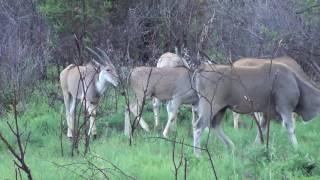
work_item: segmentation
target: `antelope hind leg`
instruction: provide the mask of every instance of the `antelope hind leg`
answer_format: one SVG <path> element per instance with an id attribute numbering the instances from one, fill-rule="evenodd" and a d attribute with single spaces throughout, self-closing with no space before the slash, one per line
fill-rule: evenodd
<path id="1" fill-rule="evenodd" d="M 159 127 L 159 112 L 160 104 L 160 100 L 156 98 L 153 98 L 153 109 L 155 121 L 155 128 Z"/>
<path id="2" fill-rule="evenodd" d="M 221 122 L 225 113 L 225 110 L 221 110 L 212 118 L 211 125 L 214 129 L 216 134 L 221 141 L 230 149 L 234 149 L 235 148 L 234 144 L 230 139 L 228 136 L 226 136 L 223 130 L 220 125 Z"/>

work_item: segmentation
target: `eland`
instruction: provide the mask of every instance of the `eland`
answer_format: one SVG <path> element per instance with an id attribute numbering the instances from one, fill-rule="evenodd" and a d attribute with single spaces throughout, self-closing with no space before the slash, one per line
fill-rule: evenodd
<path id="1" fill-rule="evenodd" d="M 312 81 L 306 74 L 303 70 L 301 66 L 292 58 L 288 56 L 282 56 L 284 57 L 279 57 L 271 59 L 267 59 L 247 58 L 242 58 L 238 60 L 233 63 L 233 66 L 258 66 L 262 64 L 278 64 L 288 66 L 288 68 L 299 75 L 304 81 L 309 81 L 307 82 L 313 83 Z M 266 131 L 267 119 L 262 117 L 264 116 L 260 113 L 254 113 L 254 114 L 256 118 L 259 122 L 262 129 L 262 132 L 265 134 Z M 234 127 L 238 129 L 239 118 L 239 114 L 234 112 L 233 113 Z M 261 139 L 260 134 L 258 131 L 256 141 L 257 143 L 261 143 Z M 295 122 L 295 113 L 293 113 L 292 116 L 293 122 Z M 285 126 L 284 122 L 282 121 L 283 126 Z M 317 84 L 312 84 L 315 85 Z"/>
<path id="2" fill-rule="evenodd" d="M 177 54 L 169 52 L 168 52 L 161 55 L 157 62 L 157 68 L 171 68 L 184 67 L 188 69 L 190 69 L 190 67 L 184 58 L 181 57 Z M 157 98 L 153 98 L 153 107 L 155 122 L 155 127 L 158 127 L 159 125 L 159 114 L 160 100 Z M 168 119 L 166 126 L 163 132 L 163 136 L 166 137 L 168 137 L 170 126 L 171 128 L 171 124 L 176 122 L 176 118 L 172 120 Z M 196 121 L 195 120 L 195 110 L 196 109 L 192 108 L 192 122 Z M 172 102 L 168 101 L 167 104 L 167 108 L 168 116 L 169 118 L 170 110 L 171 109 L 169 104 Z"/>
<path id="3" fill-rule="evenodd" d="M 95 124 L 96 109 L 100 99 L 107 88 L 109 84 L 111 84 L 116 87 L 118 86 L 119 82 L 119 77 L 115 68 L 107 54 L 102 50 L 98 48 L 99 53 L 89 48 L 86 48 L 98 59 L 92 59 L 91 62 L 83 66 L 77 66 L 72 64 L 65 68 L 60 74 L 60 81 L 63 94 L 66 111 L 66 116 L 68 128 L 67 135 L 70 138 L 74 136 L 75 112 L 77 100 L 84 104 L 84 108 L 88 113 L 90 117 L 90 123 L 89 127 L 88 134 L 96 135 L 96 122 Z"/>
<path id="4" fill-rule="evenodd" d="M 143 129 L 149 132 L 149 127 L 142 117 L 138 117 L 142 107 L 145 99 L 150 97 L 158 99 L 162 101 L 168 101 L 167 106 L 168 117 L 168 121 L 164 132 L 164 136 L 166 137 L 171 123 L 175 120 L 177 115 L 179 106 L 183 104 L 190 104 L 194 106 L 198 103 L 198 97 L 195 89 L 192 84 L 192 73 L 187 67 L 161 68 L 147 67 L 143 66 L 141 67 L 137 67 L 132 70 L 131 74 L 128 79 L 128 81 L 137 99 L 131 103 L 125 113 L 125 134 L 131 136 L 131 125 L 129 112 L 131 112 L 137 117 L 139 122 Z"/>
<path id="5" fill-rule="evenodd" d="M 225 134 L 220 125 L 227 108 L 238 113 L 246 114 L 256 112 L 261 112 L 269 118 L 281 119 L 284 123 L 288 133 L 290 140 L 294 147 L 298 147 L 298 142 L 295 135 L 295 129 L 292 117 L 292 112 L 295 112 L 302 117 L 303 121 L 308 121 L 314 118 L 320 112 L 320 91 L 302 77 L 286 65 L 265 63 L 255 66 L 232 66 L 218 65 L 210 67 L 205 66 L 197 70 L 194 74 L 195 85 L 199 97 L 198 110 L 199 117 L 194 124 L 194 151 L 196 155 L 200 155 L 200 137 L 205 127 L 212 127 L 221 141 L 230 148 L 234 147 L 233 143 Z"/>

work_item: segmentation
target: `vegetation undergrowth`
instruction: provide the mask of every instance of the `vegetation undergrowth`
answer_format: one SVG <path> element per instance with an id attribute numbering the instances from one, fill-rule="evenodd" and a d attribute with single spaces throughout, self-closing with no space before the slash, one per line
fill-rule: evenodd
<path id="1" fill-rule="evenodd" d="M 165 125 L 166 115 L 165 108 L 161 107 L 161 130 L 155 130 L 150 133 L 144 132 L 141 128 L 135 133 L 132 146 L 129 146 L 128 140 L 123 133 L 123 124 L 125 104 L 123 97 L 119 96 L 115 110 L 116 98 L 113 98 L 114 91 L 110 88 L 109 95 L 104 98 L 98 110 L 97 126 L 98 130 L 98 138 L 91 142 L 89 153 L 85 156 L 81 153 L 71 158 L 71 142 L 66 136 L 66 125 L 64 112 L 61 116 L 61 108 L 64 108 L 63 103 L 59 101 L 50 102 L 50 97 L 46 96 L 44 91 L 36 90 L 28 97 L 28 101 L 19 114 L 19 121 L 21 129 L 25 136 L 29 131 L 31 134 L 26 153 L 26 160 L 29 165 L 35 179 L 104 179 L 104 175 L 98 171 L 96 167 L 106 170 L 109 179 L 128 179 L 132 177 L 138 179 L 174 179 L 174 166 L 172 158 L 173 143 L 161 138 L 161 131 Z M 299 143 L 299 149 L 294 150 L 289 141 L 285 129 L 278 123 L 271 123 L 270 146 L 268 151 L 264 145 L 257 145 L 253 143 L 256 133 L 255 125 L 251 128 L 251 119 L 246 116 L 242 116 L 243 121 L 247 124 L 246 128 L 233 129 L 229 113 L 222 127 L 234 142 L 236 147 L 234 151 L 228 150 L 216 137 L 213 132 L 205 132 L 202 136 L 202 144 L 205 144 L 209 135 L 208 147 L 219 179 L 320 179 L 320 167 L 318 131 L 320 127 L 319 118 L 305 125 L 298 119 L 296 132 Z M 180 168 L 178 172 L 178 179 L 183 179 L 185 173 L 184 169 L 186 166 L 187 179 L 215 179 L 207 154 L 203 151 L 200 158 L 194 157 L 192 148 L 177 143 L 175 147 L 175 157 L 177 163 L 182 154 L 187 165 Z M 177 129 L 171 132 L 171 140 L 175 136 L 177 141 L 192 145 L 192 138 L 191 115 L 189 107 L 182 107 L 178 117 Z M 0 144 L 0 179 L 14 179 L 15 175 L 13 159 L 3 144 Z M 5 116 L 1 117 L 0 124 L 1 130 L 13 145 L 15 141 L 6 124 L 14 122 L 12 112 L 8 112 Z M 153 116 L 150 102 L 145 108 L 144 117 L 152 128 L 153 122 Z M 60 141 L 60 121 L 63 117 L 63 155 L 61 154 Z M 46 84 L 48 89 L 58 88 L 54 85 Z"/>

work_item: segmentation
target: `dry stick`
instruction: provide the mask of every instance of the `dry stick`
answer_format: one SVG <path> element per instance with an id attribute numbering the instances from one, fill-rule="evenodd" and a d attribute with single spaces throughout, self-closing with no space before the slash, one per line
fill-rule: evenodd
<path id="1" fill-rule="evenodd" d="M 68 168 L 69 166 L 78 164 L 82 165 L 80 164 L 85 164 L 83 163 L 75 163 L 63 165 L 60 165 L 54 162 L 50 162 L 59 168 L 64 168 L 68 170 L 68 172 L 71 172 L 79 177 L 81 177 L 81 178 L 86 180 L 90 178 L 86 177 L 82 174 L 81 174 L 70 168 Z"/>
<path id="2" fill-rule="evenodd" d="M 130 104 L 129 96 L 128 87 L 128 83 L 126 87 L 128 88 L 124 88 L 124 92 L 125 102 L 127 107 L 126 107 L 129 114 L 129 116 L 128 114 L 130 120 L 131 122 L 131 117 L 130 119 L 131 115 Z M 131 136 L 130 138 L 131 134 L 131 129 L 130 131 L 131 127 L 131 123 L 130 121 L 129 123 L 129 135 L 128 133 L 129 139 L 129 146 L 131 146 Z M 127 80 L 127 82 L 128 82 L 130 78 L 131 74 L 130 72 Z"/>
<path id="3" fill-rule="evenodd" d="M 24 156 L 23 152 L 19 152 L 21 153 L 19 155 L 18 152 L 16 152 L 12 146 L 11 146 L 7 140 L 3 135 L 1 131 L 0 132 L 0 139 L 5 145 L 13 156 L 18 160 L 20 164 L 18 164 L 14 159 L 14 163 L 18 168 L 23 170 L 27 175 L 29 180 L 31 180 L 33 179 L 31 174 L 31 170 L 29 168 L 26 164 L 24 160 Z M 18 138 L 18 136 L 15 137 Z M 19 137 L 20 139 L 20 136 Z"/>
<path id="4" fill-rule="evenodd" d="M 258 127 L 258 131 L 260 136 L 261 143 L 264 143 L 264 139 L 262 134 L 262 130 L 259 122 L 254 114 L 252 115 L 254 116 L 252 116 L 255 122 Z"/>
<path id="5" fill-rule="evenodd" d="M 20 168 L 17 169 L 19 173 L 20 180 L 22 180 L 22 176 Z"/>
<path id="6" fill-rule="evenodd" d="M 86 0 L 82 0 L 82 13 L 83 17 L 82 18 L 82 25 L 83 25 L 81 41 L 84 36 L 85 36 L 86 32 L 86 21 L 87 17 L 86 12 Z M 84 154 L 86 154 L 88 152 L 90 141 L 90 137 L 88 133 L 90 130 L 88 129 L 92 127 L 90 127 L 90 121 L 89 123 L 89 128 L 86 128 L 85 133 L 85 150 Z M 85 106 L 84 108 L 86 109 L 84 113 L 84 123 L 87 127 L 88 122 L 87 122 L 89 118 L 87 116 L 88 111 L 87 113 L 86 103 L 87 103 L 85 99 Z M 86 91 L 84 91 L 84 98 L 86 94 Z M 79 57 L 81 58 L 83 57 L 82 54 L 78 54 L 82 56 Z M 90 86 L 89 84 L 87 88 Z M 91 82 L 93 80 L 92 78 Z M 94 121 L 93 124 L 95 123 Z M 94 109 L 93 111 L 95 111 Z M 82 41 L 81 42 L 82 44 Z"/>
<path id="7" fill-rule="evenodd" d="M 203 25 L 202 29 L 200 33 L 199 42 L 197 45 L 198 52 L 197 53 L 197 60 L 199 60 L 199 57 L 201 49 L 203 49 L 203 46 L 206 40 L 207 42 L 209 37 L 208 34 L 209 34 L 212 27 L 213 21 L 215 18 L 215 10 L 209 20 L 205 23 Z M 206 55 L 203 51 L 201 53 Z M 216 63 L 215 60 L 214 63 Z M 208 56 L 207 57 L 208 59 Z"/>
<path id="8" fill-rule="evenodd" d="M 92 162 L 88 160 L 88 162 L 87 160 L 88 164 L 92 166 L 102 174 L 104 178 L 109 179 L 109 178 L 106 173 L 105 171 L 104 173 L 104 170 L 100 168 Z M 95 175 L 92 175 L 92 179 L 94 176 Z M 92 172 L 94 171 L 92 170 L 91 170 Z"/>
<path id="9" fill-rule="evenodd" d="M 77 125 L 79 125 L 80 123 L 80 117 L 82 110 L 83 107 L 84 109 L 84 121 L 79 127 L 77 126 L 77 146 L 79 142 L 81 137 L 81 132 L 82 128 L 87 126 L 87 102 L 86 95 L 88 88 L 90 85 L 90 84 L 86 87 L 84 82 L 85 80 L 85 78 L 82 74 L 80 70 L 79 66 L 77 66 L 78 73 L 80 74 L 80 78 L 78 84 L 78 89 L 80 85 L 81 82 L 81 86 L 83 91 L 83 97 L 84 97 L 81 101 L 81 103 L 77 121 L 78 122 Z M 76 39 L 77 51 L 78 49 L 78 55 L 81 62 L 83 56 L 82 55 L 82 35 L 79 40 L 76 35 L 75 37 Z M 85 153 L 86 155 L 87 147 L 87 133 L 85 130 Z M 84 2 L 83 0 L 82 3 Z M 76 111 L 76 108 L 75 109 Z"/>
<path id="10" fill-rule="evenodd" d="M 217 173 L 214 165 L 213 162 L 212 156 L 208 148 L 208 143 L 210 134 L 210 130 L 211 130 L 209 127 L 209 132 L 207 137 L 206 144 L 204 149 L 208 156 L 209 160 L 213 173 L 215 177 L 215 179 L 218 179 Z M 216 94 L 216 91 L 214 91 L 213 94 L 212 99 L 208 99 L 208 98 L 202 95 L 198 92 L 198 94 L 208 102 L 211 106 L 212 108 L 213 101 Z M 216 71 L 212 68 L 216 65 L 210 65 L 211 71 L 208 72 L 215 72 L 220 73 Z M 213 111 L 212 113 L 212 109 L 211 107 L 210 113 L 210 117 L 212 117 Z M 220 81 L 224 76 L 220 76 L 222 77 L 219 79 L 217 85 Z M 207 80 L 209 80 L 208 78 Z M 211 122 L 211 119 L 210 120 Z"/>
<path id="11" fill-rule="evenodd" d="M 141 118 L 145 103 L 146 97 L 146 93 L 149 86 L 151 76 L 153 69 L 154 68 L 151 68 L 148 75 L 147 84 L 146 88 L 145 88 L 143 93 L 144 95 L 141 103 L 141 107 L 140 107 L 138 115 L 136 116 L 132 124 L 129 125 L 131 126 L 130 129 L 131 129 L 129 137 L 129 145 L 133 144 L 132 143 L 132 140 L 133 134 L 136 128 L 140 122 Z M 140 106 L 138 101 L 137 105 L 137 109 Z M 130 109 L 129 110 L 130 112 Z M 130 118 L 130 115 L 129 116 Z"/>
<path id="12" fill-rule="evenodd" d="M 320 4 L 317 4 L 310 6 L 304 9 L 297 11 L 296 14 L 301 14 L 313 9 L 314 8 L 320 7 Z"/>
<path id="13" fill-rule="evenodd" d="M 73 124 L 72 139 L 72 143 L 71 156 L 75 155 L 74 154 L 74 150 L 76 149 L 79 154 L 78 147 L 78 143 L 77 138 L 78 140 L 78 136 L 79 132 L 74 129 L 77 129 L 78 123 L 76 123 L 76 121 L 77 119 L 79 123 L 79 118 L 78 120 L 75 112 L 74 111 L 74 116 L 72 120 L 73 120 Z M 78 63 L 76 63 L 76 65 L 78 72 L 80 76 L 80 78 L 78 82 L 77 92 L 76 93 L 76 98 L 78 95 L 80 86 L 80 82 L 82 79 L 82 74 L 78 65 Z M 75 41 L 79 56 L 79 58 L 81 58 L 80 56 L 81 52 L 80 45 L 81 47 L 78 37 L 74 34 Z M 77 108 L 77 104 L 76 102 L 74 110 L 78 109 Z M 81 104 L 80 111 L 81 113 L 82 106 Z M 80 113 L 79 115 L 78 117 L 80 117 Z"/>
<path id="14" fill-rule="evenodd" d="M 184 155 L 183 154 L 183 141 L 185 140 L 182 140 L 182 146 L 180 154 L 181 154 L 178 164 L 178 165 L 176 164 L 175 159 L 176 153 L 175 155 L 176 145 L 176 134 L 173 143 L 172 141 L 173 146 L 172 155 L 172 161 L 174 166 L 175 180 L 179 179 L 178 178 L 178 174 L 180 166 L 181 167 L 183 160 Z"/>
<path id="15" fill-rule="evenodd" d="M 203 55 L 205 57 L 211 62 L 215 64 L 219 64 L 217 62 L 209 57 L 210 56 L 206 54 L 203 50 L 199 50 L 199 53 Z"/>
<path id="16" fill-rule="evenodd" d="M 178 172 L 179 166 L 177 169 L 177 166 L 175 162 L 175 155 L 176 141 L 176 136 L 175 134 L 175 139 L 172 143 L 173 146 L 172 151 L 172 161 L 174 166 L 174 170 L 175 180 L 179 179 L 178 178 Z"/>
<path id="17" fill-rule="evenodd" d="M 13 164 L 15 169 L 15 179 L 18 180 L 18 177 L 21 179 L 19 180 L 22 180 L 22 177 L 20 169 L 17 167 L 15 167 L 15 164 L 13 160 Z M 18 175 L 19 175 L 19 176 L 18 176 Z"/>
<path id="18" fill-rule="evenodd" d="M 81 133 L 82 128 L 87 127 L 88 127 L 88 118 L 89 120 L 87 109 L 87 105 L 86 94 L 89 87 L 93 83 L 94 77 L 90 80 L 87 86 L 85 86 L 84 80 L 86 79 L 85 78 L 82 74 L 78 65 L 77 64 L 77 69 L 80 76 L 79 83 L 78 81 L 77 97 L 79 90 L 80 83 L 83 91 L 84 97 L 84 98 L 81 102 L 79 113 L 76 119 L 77 119 L 77 127 L 75 123 L 74 126 L 76 130 L 77 130 L 75 136 L 73 143 L 74 144 L 73 147 L 76 147 L 78 153 L 79 153 L 78 146 L 81 137 Z M 85 128 L 85 148 L 84 153 L 85 155 L 88 151 L 89 150 L 90 138 L 88 134 L 90 126 L 89 128 Z M 81 45 L 81 41 L 78 39 L 76 35 L 74 35 L 75 37 L 76 46 L 78 51 L 79 59 L 83 58 L 82 57 Z M 84 121 L 78 128 L 78 126 L 80 123 L 80 117 L 82 110 L 83 106 L 84 108 Z M 76 104 L 75 111 L 77 106 Z"/>
<path id="19" fill-rule="evenodd" d="M 213 163 L 213 160 L 208 148 L 208 144 L 206 144 L 205 147 L 206 147 L 205 150 L 209 158 L 209 161 L 214 174 L 216 180 L 218 180 L 217 171 L 216 173 L 215 167 Z"/>
<path id="20" fill-rule="evenodd" d="M 256 124 L 258 128 L 258 132 L 260 137 L 261 142 L 264 143 L 264 140 L 262 132 L 261 126 L 259 122 L 255 116 L 254 112 L 252 115 L 253 119 Z M 246 100 L 249 101 L 250 105 L 252 108 L 252 109 L 256 109 L 254 107 L 254 102 L 250 99 Z M 253 124 L 253 122 L 251 127 L 252 129 Z"/>
<path id="21" fill-rule="evenodd" d="M 178 175 L 178 171 L 182 164 L 183 159 L 184 161 L 184 180 L 188 179 L 187 178 L 187 158 L 183 155 L 184 146 L 188 147 L 195 148 L 202 150 L 207 150 L 203 148 L 195 147 L 195 146 L 184 143 L 184 139 L 181 141 L 177 141 L 176 138 L 172 139 L 161 137 L 146 137 L 149 139 L 158 139 L 167 141 L 172 143 L 173 144 L 172 159 L 174 165 L 175 171 L 175 179 L 177 179 Z M 176 144 L 180 144 L 182 147 L 180 154 L 182 154 L 179 161 L 178 166 L 176 165 L 175 160 L 175 150 Z M 213 164 L 212 165 L 213 167 Z"/>
<path id="22" fill-rule="evenodd" d="M 82 111 L 83 105 L 85 110 L 86 108 L 86 98 L 84 98 L 84 105 L 82 101 L 81 102 L 80 108 L 78 116 L 76 116 L 72 119 L 74 119 L 73 123 L 74 129 L 72 133 L 73 138 L 71 139 L 73 140 L 72 147 L 71 155 L 73 156 L 74 149 L 76 150 L 79 155 L 79 150 L 78 148 L 80 140 L 81 129 L 87 124 L 86 117 L 86 110 L 85 112 L 84 123 L 79 126 L 81 127 L 78 127 L 80 123 L 80 116 Z M 85 97 L 87 89 L 84 84 L 84 76 L 82 76 L 82 74 L 78 65 L 79 63 L 75 63 L 78 64 L 76 65 L 78 72 L 80 76 L 78 83 L 78 86 L 76 96 L 77 98 L 79 91 L 80 87 L 80 85 L 82 89 Z M 81 61 L 82 55 L 81 46 L 81 42 L 75 34 L 74 34 L 76 46 L 77 48 L 80 61 Z M 76 110 L 77 108 L 77 104 L 76 102 L 75 109 Z M 77 115 L 77 113 L 73 113 L 76 115 Z M 91 81 L 90 82 L 88 86 L 90 85 Z"/>
<path id="23" fill-rule="evenodd" d="M 267 119 L 267 135 L 266 146 L 269 151 L 269 146 L 270 130 L 270 113 L 271 100 L 272 92 L 274 88 L 274 84 L 277 77 L 277 73 L 276 72 L 275 77 L 273 80 L 271 89 L 270 94 L 268 100 L 268 110 L 266 118 L 267 117 L 266 121 Z M 278 46 L 274 49 L 270 60 L 271 60 L 269 71 L 269 78 L 271 77 L 271 73 L 273 62 L 274 57 L 275 55 L 278 51 L 282 44 L 281 45 L 282 41 L 281 39 L 278 43 Z"/>
<path id="24" fill-rule="evenodd" d="M 184 180 L 187 180 L 187 159 L 188 158 L 184 157 Z"/>
<path id="25" fill-rule="evenodd" d="M 217 173 L 215 167 L 213 163 L 213 161 L 212 157 L 208 148 L 208 144 L 210 133 L 211 128 L 209 128 L 209 131 L 206 142 L 205 149 L 204 149 L 208 156 L 210 164 L 211 167 L 216 180 L 218 179 Z M 210 100 L 206 97 L 202 95 L 198 92 L 197 91 L 193 86 L 191 88 L 194 90 L 211 105 L 212 105 L 213 100 L 216 92 L 213 92 L 213 98 Z M 213 112 L 212 113 L 212 109 L 211 107 L 210 113 L 210 117 L 212 116 Z M 213 67 L 211 65 L 210 68 L 214 71 Z M 190 79 L 192 83 L 192 78 L 190 78 Z M 197 73 L 199 72 L 194 72 Z M 211 119 L 210 120 L 211 122 Z"/>
<path id="26" fill-rule="evenodd" d="M 209 139 L 210 135 L 211 128 L 209 128 L 209 133 L 208 133 L 206 142 L 205 147 L 205 151 L 207 154 L 209 159 L 210 165 L 211 167 L 216 180 L 218 180 L 218 178 L 216 170 L 214 165 L 213 162 L 212 156 L 208 148 Z M 210 103 L 211 106 L 215 95 L 215 93 L 214 91 L 214 95 Z M 211 107 L 210 117 L 212 116 L 213 112 L 212 113 L 212 109 Z M 210 121 L 212 121 L 211 118 Z M 211 125 L 211 122 L 210 123 Z"/>
<path id="27" fill-rule="evenodd" d="M 134 134 L 131 133 L 131 127 L 132 129 L 131 122 L 131 117 L 130 119 L 131 115 L 130 103 L 129 94 L 129 90 L 128 90 L 130 82 L 129 82 L 131 77 L 132 69 L 131 71 L 126 79 L 125 84 L 121 78 L 120 79 L 122 86 L 123 84 L 124 92 L 125 102 L 127 107 L 126 107 L 128 112 L 129 120 L 129 135 L 128 133 L 129 139 L 129 146 L 133 145 L 132 144 L 132 137 L 130 137 Z M 129 43 L 131 42 L 128 42 L 127 49 L 127 56 L 128 60 L 130 60 L 130 56 L 129 49 L 130 44 Z M 137 118 L 136 116 L 135 118 Z"/>
<path id="28" fill-rule="evenodd" d="M 91 114 L 88 111 L 87 105 L 87 101 L 85 97 L 88 89 L 90 85 L 92 85 L 94 77 L 93 75 L 93 77 L 90 81 L 87 86 L 84 86 L 84 78 L 85 77 L 81 78 L 81 74 L 80 77 L 84 95 L 84 98 L 80 106 L 80 108 L 78 118 L 78 125 L 79 123 L 80 125 L 77 129 L 77 142 L 78 144 L 82 136 L 82 134 L 80 133 L 83 128 L 85 128 L 84 132 L 85 140 L 85 148 L 84 155 L 88 152 L 89 148 L 90 141 L 90 137 L 88 134 L 90 126 L 90 124 L 88 128 L 88 119 L 90 118 Z M 82 110 L 83 107 L 84 109 L 84 120 L 82 124 L 81 125 L 80 122 L 80 117 Z M 79 68 L 78 66 L 79 74 L 80 72 Z M 95 109 L 92 110 L 95 111 Z M 89 113 L 89 115 L 87 114 Z M 93 123 L 95 123 L 94 121 Z"/>
<path id="29" fill-rule="evenodd" d="M 119 78 L 120 82 L 121 86 L 122 84 L 124 98 L 125 98 L 126 107 L 128 112 L 129 120 L 129 135 L 128 133 L 129 139 L 129 146 L 131 146 L 132 142 L 132 140 L 130 136 L 131 136 L 131 121 L 130 123 L 131 119 L 131 114 L 130 105 L 129 92 L 128 88 L 132 70 L 131 71 L 130 73 L 129 71 L 128 77 L 124 80 L 121 78 Z M 126 51 L 127 57 L 127 59 L 130 60 L 129 47 L 129 43 L 131 42 L 128 42 L 127 49 L 127 53 Z"/>
<path id="30" fill-rule="evenodd" d="M 262 131 L 260 124 L 254 115 L 253 114 L 253 118 L 258 128 L 258 132 L 260 137 L 261 142 L 263 143 L 264 141 Z M 246 100 L 249 102 L 252 109 L 256 109 L 254 107 L 254 102 L 249 98 Z M 245 90 L 246 88 L 246 87 L 243 83 L 239 77 L 238 81 Z M 231 60 L 231 57 L 229 60 L 230 65 L 231 63 L 231 68 L 234 68 L 233 64 Z"/>
<path id="31" fill-rule="evenodd" d="M 28 134 L 26 142 L 23 148 L 23 144 L 21 141 L 21 137 L 22 133 L 20 133 L 20 131 L 18 123 L 18 113 L 16 108 L 17 102 L 17 97 L 15 83 L 14 85 L 14 99 L 13 106 L 14 114 L 15 126 L 15 130 L 7 121 L 8 127 L 9 125 L 10 130 L 15 137 L 16 141 L 17 139 L 18 147 L 18 152 L 11 146 L 7 140 L 3 135 L 1 131 L 0 132 L 0 139 L 5 145 L 13 156 L 18 160 L 18 162 L 14 160 L 14 164 L 18 167 L 18 171 L 20 169 L 24 171 L 27 175 L 28 179 L 31 180 L 33 179 L 31 173 L 31 171 L 27 164 L 25 162 L 25 156 L 27 145 L 27 144 L 29 141 L 30 135 L 30 131 Z M 18 163 L 19 161 L 19 165 Z"/>
<path id="32" fill-rule="evenodd" d="M 216 179 L 218 179 L 216 171 L 214 166 L 213 163 L 212 157 L 208 148 L 208 142 L 210 131 L 209 129 L 209 133 L 207 139 L 206 148 L 204 149 L 206 152 L 209 158 L 211 167 L 212 167 L 213 172 Z M 203 96 L 200 94 L 201 97 L 205 98 L 206 101 L 208 101 L 208 103 L 212 105 L 213 100 L 215 95 L 215 92 L 213 92 L 213 98 L 211 100 L 204 96 Z M 262 139 L 262 133 L 261 128 L 259 124 L 256 119 L 256 123 L 258 127 L 260 136 Z M 213 72 L 217 72 L 212 68 L 216 65 L 212 65 L 211 67 L 210 65 L 210 67 Z M 211 107 L 211 113 L 210 111 L 211 116 L 213 114 L 212 109 Z M 240 80 L 240 84 L 245 87 L 242 83 Z M 252 105 L 254 103 L 250 101 Z M 231 65 L 233 69 L 232 62 L 231 64 Z M 218 84 L 220 80 L 219 78 L 218 82 Z M 230 58 L 229 61 L 230 62 L 231 62 Z M 221 79 L 223 77 L 222 75 Z M 262 140 L 263 142 L 263 139 Z"/>
<path id="33" fill-rule="evenodd" d="M 15 170 L 15 179 L 18 180 L 18 174 L 16 166 L 15 168 L 14 166 Z"/>
<path id="34" fill-rule="evenodd" d="M 212 157 L 210 152 L 208 148 L 209 139 L 210 135 L 211 128 L 209 128 L 209 133 L 208 133 L 206 142 L 205 146 L 205 150 L 208 156 L 211 167 L 216 180 L 218 180 L 217 172 L 216 171 L 215 166 L 214 166 Z M 215 95 L 215 91 L 212 99 L 210 103 L 211 106 Z M 213 113 L 212 110 L 212 106 L 211 108 L 210 117 L 211 117 Z M 211 119 L 210 119 L 210 121 L 213 121 Z M 210 123 L 210 127 L 211 126 L 211 122 Z"/>
<path id="35" fill-rule="evenodd" d="M 208 142 L 207 142 L 205 150 L 207 153 L 212 167 L 214 174 L 217 180 L 217 177 L 214 166 L 213 167 L 213 163 L 210 152 L 209 152 L 207 147 L 208 143 Z M 263 143 L 262 131 L 260 125 L 256 119 L 255 120 L 256 124 L 257 124 L 260 136 L 260 137 Z M 206 101 L 208 101 L 211 105 L 213 101 L 213 97 L 210 101 L 207 97 L 204 96 L 200 96 L 206 99 Z M 208 72 L 217 72 L 212 68 L 216 65 L 212 65 L 210 66 L 211 70 L 211 71 Z M 244 84 L 239 80 L 239 83 L 245 88 Z M 253 106 L 253 102 L 252 101 L 248 101 L 252 104 L 250 105 Z M 213 96 L 214 98 L 215 94 L 213 91 Z M 231 64 L 232 68 L 233 68 L 232 62 Z M 211 115 L 212 113 L 212 107 L 211 109 Z M 219 73 L 218 71 L 217 73 Z M 209 80 L 208 78 L 207 80 Z M 208 139 L 206 140 L 208 141 Z"/>
<path id="36" fill-rule="evenodd" d="M 63 147 L 63 115 L 62 114 L 63 108 L 61 108 L 61 112 L 60 123 L 60 146 L 61 156 L 63 157 L 64 156 Z"/>
<path id="37" fill-rule="evenodd" d="M 270 111 L 271 100 L 272 90 L 273 92 L 275 82 L 277 78 L 277 73 L 276 73 L 272 83 L 272 86 L 268 102 L 268 107 L 267 122 L 267 137 L 266 144 L 267 142 L 266 146 L 268 150 L 269 149 L 269 145 L 270 131 L 270 113 L 271 109 Z"/>
<path id="38" fill-rule="evenodd" d="M 127 179 L 137 179 L 133 177 L 129 175 L 128 175 L 122 170 L 120 168 L 110 161 L 103 158 L 97 155 L 92 156 L 99 159 L 100 159 L 107 162 L 108 163 L 112 165 L 110 166 L 112 166 L 117 170 L 123 175 L 126 176 Z"/>
<path id="39" fill-rule="evenodd" d="M 21 164 L 22 165 L 18 165 L 15 161 L 15 164 L 27 173 L 28 179 L 32 179 L 31 172 L 29 168 L 25 163 L 24 161 L 25 155 L 25 149 L 24 151 L 23 146 L 21 140 L 21 134 L 19 130 L 18 121 L 18 113 L 16 108 L 17 102 L 17 97 L 15 85 L 14 83 L 14 102 L 13 107 L 14 111 L 15 125 L 15 132 L 10 128 L 15 135 L 17 140 L 20 153 L 21 160 L 19 160 Z M 29 141 L 30 133 L 30 131 L 26 141 L 25 148 L 26 149 L 28 141 Z"/>
<path id="40" fill-rule="evenodd" d="M 20 168 L 15 168 L 16 173 L 18 173 L 20 180 L 22 180 L 22 176 Z M 16 175 L 16 180 L 18 179 Z"/>

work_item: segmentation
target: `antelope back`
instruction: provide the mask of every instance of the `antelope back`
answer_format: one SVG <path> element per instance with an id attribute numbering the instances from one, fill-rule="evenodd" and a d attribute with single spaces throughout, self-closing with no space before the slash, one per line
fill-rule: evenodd
<path id="1" fill-rule="evenodd" d="M 164 67 L 174 68 L 175 67 L 185 67 L 189 69 L 191 69 L 190 68 L 186 61 L 181 57 L 176 54 L 169 52 L 167 52 L 160 56 L 160 57 L 157 63 L 157 67 L 161 68 Z"/>

